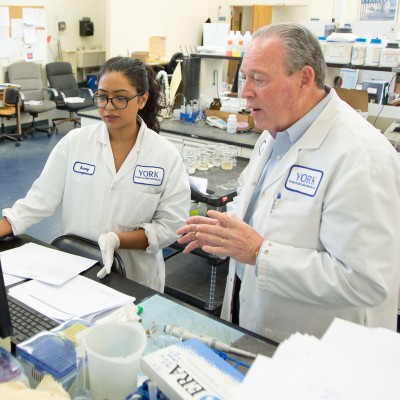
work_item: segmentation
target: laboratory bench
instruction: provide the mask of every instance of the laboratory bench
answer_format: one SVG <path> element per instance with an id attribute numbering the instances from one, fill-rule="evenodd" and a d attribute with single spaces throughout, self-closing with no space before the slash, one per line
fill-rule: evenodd
<path id="1" fill-rule="evenodd" d="M 135 305 L 143 305 L 142 323 L 147 330 L 154 321 L 161 324 L 181 325 L 185 328 L 204 335 L 215 336 L 220 340 L 228 340 L 230 345 L 252 353 L 272 356 L 278 344 L 273 341 L 232 324 L 206 312 L 178 300 L 166 294 L 159 292 L 112 272 L 103 279 L 99 279 L 96 274 L 102 268 L 98 263 L 81 274 L 95 281 L 135 298 Z M 13 240 L 0 241 L 0 252 L 21 246 L 31 242 L 49 247 L 53 247 L 26 234 L 16 236 Z M 239 356 L 233 355 L 233 357 L 250 365 L 253 360 Z M 241 371 L 245 373 L 246 369 Z"/>
<path id="2" fill-rule="evenodd" d="M 206 144 L 223 143 L 231 145 L 235 145 L 238 149 L 238 156 L 249 159 L 254 146 L 261 134 L 253 132 L 231 134 L 219 128 L 209 126 L 202 122 L 193 124 L 171 119 L 165 119 L 160 123 L 161 129 L 160 134 L 169 139 L 181 153 L 184 147 L 198 147 Z M 80 110 L 77 115 L 81 117 L 81 123 L 83 127 L 101 121 L 97 109 Z"/>

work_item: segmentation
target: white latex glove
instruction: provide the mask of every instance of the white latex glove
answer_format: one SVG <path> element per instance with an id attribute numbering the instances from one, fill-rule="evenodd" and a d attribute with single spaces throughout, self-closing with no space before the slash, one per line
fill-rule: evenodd
<path id="1" fill-rule="evenodd" d="M 114 258 L 114 251 L 119 248 L 120 244 L 119 238 L 117 234 L 113 232 L 108 232 L 108 233 L 100 235 L 98 241 L 99 246 L 101 251 L 104 267 L 98 272 L 97 277 L 101 279 L 105 277 L 106 275 L 110 273 Z"/>

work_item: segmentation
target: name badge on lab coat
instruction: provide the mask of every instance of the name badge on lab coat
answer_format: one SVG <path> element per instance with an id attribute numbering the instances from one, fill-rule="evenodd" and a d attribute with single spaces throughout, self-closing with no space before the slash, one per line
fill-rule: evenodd
<path id="1" fill-rule="evenodd" d="M 74 172 L 82 174 L 93 175 L 95 171 L 95 166 L 90 164 L 79 162 L 75 162 L 73 168 Z"/>
<path id="2" fill-rule="evenodd" d="M 145 166 L 137 165 L 135 169 L 133 179 L 134 183 L 155 186 L 159 186 L 162 184 L 164 176 L 164 169 L 159 167 Z"/>
<path id="3" fill-rule="evenodd" d="M 290 170 L 288 177 L 285 183 L 286 189 L 306 195 L 312 197 L 314 197 L 317 192 L 318 188 L 323 176 L 323 172 L 319 170 L 314 169 L 297 165 L 293 165 Z"/>

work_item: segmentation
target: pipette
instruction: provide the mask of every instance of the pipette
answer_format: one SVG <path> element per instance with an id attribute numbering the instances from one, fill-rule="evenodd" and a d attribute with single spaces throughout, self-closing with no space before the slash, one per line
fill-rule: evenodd
<path id="1" fill-rule="evenodd" d="M 181 340 L 196 339 L 201 341 L 210 347 L 216 350 L 236 354 L 245 357 L 252 358 L 256 358 L 256 354 L 251 353 L 231 346 L 216 339 L 210 336 L 195 333 L 189 330 L 186 330 L 178 326 L 164 325 L 164 333 L 183 339 Z"/>

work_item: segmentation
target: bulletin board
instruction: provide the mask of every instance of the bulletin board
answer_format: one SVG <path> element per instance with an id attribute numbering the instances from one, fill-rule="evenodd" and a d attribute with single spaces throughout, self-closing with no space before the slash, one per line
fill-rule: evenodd
<path id="1" fill-rule="evenodd" d="M 2 29 L 0 37 L 0 59 L 8 59 L 8 63 L 24 60 L 29 61 L 46 61 L 47 57 L 47 49 L 46 20 L 45 7 L 41 6 L 4 6 L 0 5 L 1 16 L 0 23 L 0 29 Z M 8 28 L 6 19 L 8 13 Z"/>

